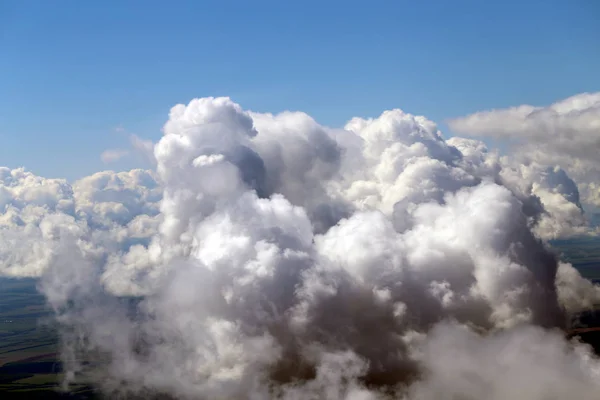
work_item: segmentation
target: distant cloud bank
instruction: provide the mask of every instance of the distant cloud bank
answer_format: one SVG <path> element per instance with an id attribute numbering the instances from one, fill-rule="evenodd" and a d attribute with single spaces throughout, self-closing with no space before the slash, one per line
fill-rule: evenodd
<path id="1" fill-rule="evenodd" d="M 598 156 L 600 152 L 600 93 L 583 93 L 563 100 L 546 107 L 539 107 L 526 105 L 505 109 L 478 112 L 464 117 L 450 120 L 449 125 L 454 132 L 464 135 L 483 137 L 487 136 L 508 141 L 513 144 L 511 155 L 522 163 L 537 163 L 543 165 L 562 166 L 577 183 L 584 202 L 596 206 L 600 206 L 600 164 Z"/>

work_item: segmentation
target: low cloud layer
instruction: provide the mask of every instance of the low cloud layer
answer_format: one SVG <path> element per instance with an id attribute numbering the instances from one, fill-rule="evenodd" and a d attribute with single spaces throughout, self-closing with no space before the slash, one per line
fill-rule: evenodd
<path id="1" fill-rule="evenodd" d="M 68 238 L 76 243 L 78 248 L 99 263 L 112 253 L 122 251 L 137 242 L 146 242 L 156 233 L 159 219 L 159 202 L 162 196 L 162 189 L 157 185 L 154 172 L 141 170 L 116 173 L 111 171 L 100 172 L 70 184 L 64 179 L 48 179 L 36 176 L 22 169 L 11 170 L 3 167 L 0 172 L 0 274 L 10 276 L 20 276 L 39 277 L 53 265 L 59 253 L 62 241 Z"/>
<path id="2" fill-rule="evenodd" d="M 557 165 L 566 170 L 577 182 L 584 202 L 596 206 L 600 206 L 600 165 L 597 158 L 600 153 L 600 92 L 575 95 L 545 107 L 526 105 L 516 107 L 479 112 L 449 121 L 449 125 L 454 132 L 462 135 L 497 138 L 512 144 L 511 156 L 517 156 L 521 163 L 533 163 L 550 166 Z"/>
<path id="3" fill-rule="evenodd" d="M 168 395 L 176 398 L 295 399 L 477 399 L 593 397 L 598 389 L 599 363 L 586 346 L 566 342 L 560 333 L 569 315 L 600 301 L 600 291 L 568 264 L 560 264 L 544 240 L 588 232 L 576 184 L 563 169 L 539 163 L 522 164 L 489 150 L 478 140 L 458 138 L 445 140 L 432 121 L 395 109 L 372 119 L 354 118 L 341 129 L 326 128 L 301 111 L 274 115 L 249 112 L 227 98 L 203 98 L 173 107 L 160 141 L 153 147 L 156 171 L 102 172 L 72 183 L 37 177 L 23 170 L 0 169 L 0 261 L 0 273 L 11 276 L 40 276 L 40 286 L 61 325 L 62 354 L 68 383 L 86 377 L 109 394 Z"/>

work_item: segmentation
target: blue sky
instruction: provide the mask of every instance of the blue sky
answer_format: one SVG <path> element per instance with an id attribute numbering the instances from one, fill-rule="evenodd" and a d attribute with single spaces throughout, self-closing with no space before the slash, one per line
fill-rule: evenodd
<path id="1" fill-rule="evenodd" d="M 105 168 L 121 169 L 135 166 L 132 160 L 106 166 L 99 160 L 102 150 L 125 146 L 128 137 L 114 129 L 119 126 L 142 137 L 157 140 L 171 106 L 201 96 L 228 95 L 247 109 L 275 112 L 287 109 L 306 111 L 323 124 L 339 126 L 353 116 L 377 116 L 382 110 L 396 107 L 432 118 L 444 128 L 443 120 L 477 111 L 525 103 L 544 105 L 582 91 L 600 91 L 600 2 L 594 0 L 464 1 L 236 1 L 14 1 L 0 0 L 0 164 L 12 167 L 24 166 L 40 175 L 74 179 Z"/>

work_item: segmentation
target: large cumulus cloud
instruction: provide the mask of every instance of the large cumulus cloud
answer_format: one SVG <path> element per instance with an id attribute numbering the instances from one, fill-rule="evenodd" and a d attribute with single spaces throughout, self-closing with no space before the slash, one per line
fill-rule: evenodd
<path id="1" fill-rule="evenodd" d="M 564 398 L 565 389 L 584 396 L 597 388 L 595 378 L 600 366 L 586 347 L 566 343 L 555 330 L 564 327 L 567 315 L 595 303 L 599 291 L 567 264 L 560 264 L 542 239 L 576 233 L 582 224 L 577 187 L 561 168 L 510 163 L 474 139 L 444 139 L 433 121 L 395 109 L 371 119 L 354 118 L 342 130 L 322 126 L 302 112 L 286 112 L 276 115 L 249 112 L 227 98 L 203 98 L 172 108 L 163 136 L 154 149 L 156 172 L 138 170 L 122 173 L 102 172 L 73 183 L 39 178 L 20 170 L 2 172 L 3 235 L 40 239 L 40 257 L 8 246 L 1 251 L 4 275 L 41 275 L 41 286 L 62 327 L 62 354 L 68 380 L 91 379 L 108 393 L 165 394 L 181 398 L 299 399 L 458 398 Z M 541 361 L 545 368 L 525 382 L 521 376 Z M 499 378 L 507 368 L 516 372 Z"/>

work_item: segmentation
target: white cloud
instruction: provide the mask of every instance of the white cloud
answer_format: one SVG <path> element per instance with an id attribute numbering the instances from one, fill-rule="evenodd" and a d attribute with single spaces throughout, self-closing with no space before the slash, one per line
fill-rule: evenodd
<path id="1" fill-rule="evenodd" d="M 409 388 L 407 398 L 421 400 L 438 398 L 485 399 L 501 400 L 508 399 L 559 399 L 570 398 L 574 395 L 583 399 L 594 399 L 600 387 L 597 379 L 600 372 L 598 360 L 586 353 L 584 349 L 570 347 L 558 332 L 548 332 L 536 327 L 520 327 L 512 331 L 495 333 L 488 336 L 480 336 L 454 324 L 437 326 L 428 336 L 418 357 L 426 367 L 428 372 L 422 381 L 418 382 Z"/>
<path id="2" fill-rule="evenodd" d="M 513 144 L 512 155 L 518 157 L 519 162 L 536 162 L 542 165 L 551 166 L 557 165 L 566 170 L 577 182 L 584 202 L 598 206 L 600 202 L 600 165 L 597 160 L 600 153 L 600 93 L 583 93 L 560 101 L 546 107 L 523 105 L 511 108 L 478 112 L 467 116 L 450 120 L 449 125 L 454 132 L 470 136 L 493 137 Z"/>
<path id="3" fill-rule="evenodd" d="M 154 143 L 150 140 L 144 139 L 137 135 L 129 132 L 123 126 L 118 126 L 115 130 L 116 133 L 127 135 L 131 149 L 122 149 L 118 148 L 114 149 L 108 149 L 101 153 L 101 158 L 103 162 L 108 163 L 114 162 L 129 156 L 137 156 L 145 163 L 149 165 L 154 166 L 156 162 L 154 156 Z"/>
<path id="4" fill-rule="evenodd" d="M 455 138 L 446 141 L 432 121 L 396 109 L 371 119 L 354 118 L 342 129 L 325 128 L 304 113 L 259 114 L 247 111 L 227 98 L 204 98 L 173 107 L 159 143 L 139 145 L 153 154 L 157 171 L 101 172 L 72 183 L 37 177 L 23 170 L 0 169 L 0 274 L 16 276 L 41 276 L 41 286 L 62 327 L 63 362 L 68 371 L 94 370 L 95 382 L 108 392 L 167 393 L 179 398 L 384 399 L 388 393 L 410 400 L 455 396 L 466 399 L 526 397 L 530 399 L 564 398 L 565 393 L 584 398 L 597 390 L 598 363 L 583 346 L 571 346 L 547 328 L 562 328 L 567 313 L 579 310 L 595 302 L 599 291 L 568 265 L 561 265 L 541 239 L 585 232 L 576 187 L 564 170 L 537 163 L 520 164 L 499 156 L 476 140 Z M 109 361 L 105 366 L 80 362 L 99 353 Z M 532 371 L 541 362 L 543 373 Z"/>
<path id="5" fill-rule="evenodd" d="M 585 150 L 578 145 L 585 142 L 597 145 L 597 137 L 600 126 L 600 93 L 583 93 L 565 99 L 546 107 L 523 105 L 516 107 L 479 112 L 465 117 L 449 120 L 450 127 L 460 133 L 476 136 L 484 136 L 505 137 L 520 140 L 529 140 L 533 138 L 540 140 L 544 139 L 569 145 L 569 138 L 577 140 L 578 146 L 572 148 L 581 151 Z"/>
<path id="6" fill-rule="evenodd" d="M 145 140 L 134 134 L 130 134 L 130 142 L 132 146 L 134 151 L 142 156 L 144 160 L 148 162 L 152 165 L 156 164 L 155 163 L 154 152 L 154 143 L 150 140 Z"/>
<path id="7" fill-rule="evenodd" d="M 121 159 L 129 154 L 129 150 L 119 149 L 110 149 L 103 151 L 101 154 L 101 160 L 105 163 L 109 163 L 117 161 Z"/>
<path id="8" fill-rule="evenodd" d="M 12 170 L 2 167 L 0 173 L 0 275 L 21 276 L 40 276 L 54 262 L 56 254 L 63 240 L 68 237 L 80 242 L 80 249 L 94 259 L 101 259 L 112 252 L 128 248 L 132 244 L 146 240 L 155 234 L 156 228 L 148 230 L 149 220 L 158 220 L 159 203 L 163 190 L 155 183 L 154 173 L 142 170 L 116 173 L 111 171 L 102 172 L 82 179 L 71 185 L 64 179 L 44 179 L 22 169 Z"/>

